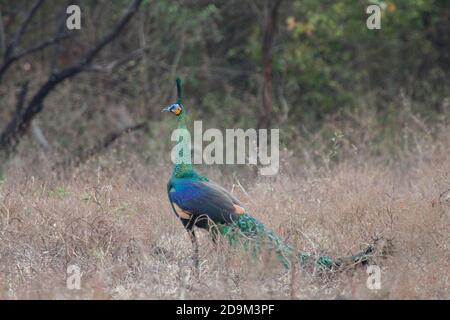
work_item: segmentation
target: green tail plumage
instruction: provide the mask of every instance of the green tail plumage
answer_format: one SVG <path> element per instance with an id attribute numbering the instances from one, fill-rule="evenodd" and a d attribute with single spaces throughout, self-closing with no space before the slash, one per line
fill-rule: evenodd
<path id="1" fill-rule="evenodd" d="M 303 252 L 296 253 L 292 247 L 284 242 L 281 238 L 268 229 L 254 218 L 247 214 L 243 214 L 234 223 L 227 225 L 218 225 L 217 228 L 220 234 L 233 246 L 242 246 L 256 256 L 263 246 L 274 251 L 278 260 L 287 268 L 289 268 L 293 257 L 297 260 L 302 267 L 312 266 L 324 270 L 335 270 L 347 266 L 367 262 L 371 252 L 372 252 L 374 247 L 370 246 L 365 250 L 355 255 L 351 256 L 334 259 L 328 256 L 315 256 L 309 253 Z"/>

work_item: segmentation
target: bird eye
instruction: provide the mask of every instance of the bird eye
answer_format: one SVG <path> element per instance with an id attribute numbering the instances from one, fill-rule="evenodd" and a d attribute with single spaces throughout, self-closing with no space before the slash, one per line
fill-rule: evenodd
<path id="1" fill-rule="evenodd" d="M 182 108 L 179 106 L 177 106 L 175 110 L 175 114 L 178 115 L 182 112 Z"/>

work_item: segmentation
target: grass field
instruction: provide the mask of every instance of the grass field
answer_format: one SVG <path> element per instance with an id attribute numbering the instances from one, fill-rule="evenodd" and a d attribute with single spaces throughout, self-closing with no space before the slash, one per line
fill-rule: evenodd
<path id="1" fill-rule="evenodd" d="M 327 168 L 298 170 L 299 164 L 289 160 L 282 161 L 282 171 L 275 177 L 239 178 L 213 167 L 206 168 L 208 175 L 235 193 L 247 206 L 249 212 L 299 249 L 339 256 L 355 252 L 381 234 L 387 244 L 384 257 L 376 256 L 372 259 L 381 269 L 381 290 L 369 290 L 366 286 L 367 276 L 365 266 L 330 275 L 315 275 L 297 268 L 287 272 L 267 254 L 255 262 L 244 253 L 221 244 L 215 249 L 206 233 L 200 232 L 201 275 L 196 278 L 191 267 L 191 246 L 188 236 L 170 209 L 166 193 L 166 183 L 170 170 L 170 162 L 161 160 L 151 165 L 130 155 L 127 161 L 118 161 L 109 153 L 77 169 L 56 175 L 44 159 L 20 156 L 9 165 L 0 186 L 0 299 L 36 298 L 117 299 L 139 298 L 148 299 L 188 298 L 225 299 L 361 299 L 404 299 L 409 298 L 432 299 L 450 299 L 450 138 L 445 130 L 431 143 L 418 144 L 417 151 L 404 156 L 400 161 L 387 164 L 359 156 L 358 161 L 351 157 Z M 67 285 L 67 267 L 77 265 L 81 271 L 81 290 L 68 290 Z"/>
<path id="2" fill-rule="evenodd" d="M 310 0 L 197 1 L 105 0 L 56 1 L 30 0 L 0 0 L 0 299 L 450 299 L 450 37 L 449 0 L 324 1 Z M 279 129 L 279 171 L 275 176 L 264 176 L 255 165 L 198 165 L 196 170 L 236 195 L 249 213 L 296 250 L 336 258 L 352 255 L 376 243 L 368 263 L 380 271 L 381 288 L 371 289 L 368 265 L 350 266 L 344 270 L 323 272 L 296 264 L 287 271 L 269 251 L 256 258 L 241 248 L 230 247 L 222 238 L 214 245 L 207 233 L 199 229 L 200 269 L 194 269 L 192 242 L 168 202 L 167 183 L 171 174 L 172 133 L 184 116 L 194 144 L 202 137 L 204 155 L 214 150 L 215 160 L 232 147 L 238 163 L 242 158 L 241 142 L 230 147 L 231 129 L 247 131 L 245 161 L 252 162 L 250 151 L 255 140 L 264 147 L 265 137 L 252 138 L 250 129 Z M 184 107 L 173 106 L 172 112 L 160 112 L 177 101 Z M 224 138 L 224 150 L 219 150 L 220 135 Z M 195 203 L 198 213 L 206 203 Z"/>

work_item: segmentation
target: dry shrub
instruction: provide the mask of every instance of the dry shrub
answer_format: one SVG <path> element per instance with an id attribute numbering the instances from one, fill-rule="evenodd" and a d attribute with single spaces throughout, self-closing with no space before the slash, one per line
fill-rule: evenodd
<path id="1" fill-rule="evenodd" d="M 286 272 L 270 255 L 263 255 L 255 261 L 244 252 L 220 243 L 215 248 L 205 232 L 199 232 L 201 247 L 201 268 L 199 278 L 195 277 L 191 265 L 191 246 L 188 236 L 172 212 L 167 201 L 166 184 L 170 170 L 168 158 L 138 156 L 132 153 L 123 159 L 114 150 L 78 168 L 57 173 L 43 154 L 21 155 L 10 164 L 0 188 L 0 299 L 35 298 L 119 299 L 134 298 L 157 299 L 173 298 L 244 299 L 266 298 L 285 299 L 338 298 L 401 299 L 410 298 L 439 299 L 450 298 L 449 285 L 450 256 L 449 252 L 450 208 L 450 143 L 448 129 L 431 140 L 416 141 L 420 151 L 404 153 L 399 162 L 389 162 L 363 155 L 347 156 L 331 165 L 301 170 L 292 156 L 284 157 L 281 173 L 275 177 L 253 177 L 249 174 L 222 175 L 218 169 L 206 168 L 207 174 L 234 192 L 247 205 L 249 212 L 299 249 L 338 257 L 357 251 L 378 235 L 389 241 L 385 255 L 373 257 L 382 270 L 382 289 L 373 291 L 366 287 L 367 275 L 364 267 L 333 275 L 316 276 L 296 268 Z M 81 290 L 68 290 L 66 285 L 68 265 L 78 265 L 82 271 Z"/>

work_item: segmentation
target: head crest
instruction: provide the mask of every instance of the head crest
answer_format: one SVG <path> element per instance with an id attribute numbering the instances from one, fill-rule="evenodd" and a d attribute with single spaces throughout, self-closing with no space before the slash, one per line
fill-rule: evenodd
<path id="1" fill-rule="evenodd" d="M 181 81 L 179 77 L 178 76 L 176 80 L 177 94 L 177 103 L 181 104 L 182 100 L 182 86 Z"/>

